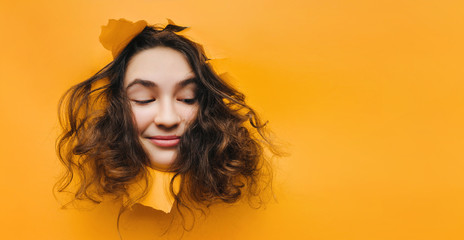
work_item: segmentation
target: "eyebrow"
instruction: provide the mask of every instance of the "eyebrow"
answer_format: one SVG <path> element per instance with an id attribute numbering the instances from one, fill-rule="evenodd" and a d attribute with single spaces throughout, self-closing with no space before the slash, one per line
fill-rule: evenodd
<path id="1" fill-rule="evenodd" d="M 143 86 L 148 88 L 152 88 L 157 86 L 157 84 L 151 81 L 137 78 L 126 87 L 126 90 L 133 86 L 137 84 L 139 84 Z M 190 84 L 195 82 L 196 78 L 195 76 L 190 78 L 180 81 L 182 82 L 177 83 L 176 85 L 182 88 Z"/>

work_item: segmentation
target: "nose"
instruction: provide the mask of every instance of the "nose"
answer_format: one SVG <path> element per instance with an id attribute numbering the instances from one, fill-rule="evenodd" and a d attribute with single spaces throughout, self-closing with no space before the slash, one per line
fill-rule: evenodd
<path id="1" fill-rule="evenodd" d="M 158 113 L 155 115 L 154 122 L 157 126 L 165 128 L 172 128 L 178 126 L 181 120 L 179 115 L 174 107 L 174 104 L 170 102 L 164 102 L 164 103 L 160 105 Z"/>

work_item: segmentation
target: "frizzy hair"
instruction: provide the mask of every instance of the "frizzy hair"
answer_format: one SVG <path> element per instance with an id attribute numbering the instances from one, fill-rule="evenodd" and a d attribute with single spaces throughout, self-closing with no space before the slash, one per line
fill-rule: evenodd
<path id="1" fill-rule="evenodd" d="M 171 183 L 171 191 L 175 196 L 177 209 L 183 207 L 190 209 L 190 205 L 208 206 L 216 202 L 234 203 L 246 192 L 248 196 L 258 196 L 263 185 L 261 182 L 270 183 L 271 172 L 264 155 L 265 146 L 274 149 L 265 132 L 265 125 L 252 108 L 245 103 L 245 96 L 231 86 L 213 71 L 201 46 L 185 37 L 175 33 L 185 28 L 170 23 L 164 28 L 148 26 L 130 42 L 114 60 L 88 79 L 72 87 L 64 94 L 59 103 L 59 113 L 62 133 L 57 140 L 57 155 L 67 170 L 56 186 L 58 193 L 73 188 L 73 200 L 90 200 L 97 203 L 101 202 L 104 196 L 126 199 L 123 208 L 133 204 L 147 194 L 150 181 L 147 170 L 150 162 L 139 141 L 131 110 L 130 104 L 123 87 L 125 71 L 131 58 L 141 51 L 159 46 L 171 48 L 180 52 L 185 56 L 195 74 L 195 82 L 197 86 L 198 115 L 183 135 L 178 146 L 179 154 L 169 170 L 176 173 Z M 143 190 L 139 195 L 133 196 L 129 193 L 130 185 L 141 182 L 145 183 Z M 174 193 L 173 183 L 178 177 L 180 181 L 179 191 Z"/>

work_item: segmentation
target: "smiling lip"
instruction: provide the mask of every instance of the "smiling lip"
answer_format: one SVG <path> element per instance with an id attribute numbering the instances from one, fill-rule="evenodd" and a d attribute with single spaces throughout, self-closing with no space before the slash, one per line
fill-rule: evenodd
<path id="1" fill-rule="evenodd" d="M 149 140 L 154 144 L 160 147 L 173 147 L 177 145 L 180 141 L 180 137 L 178 136 L 173 135 L 171 136 L 158 136 L 148 137 Z"/>

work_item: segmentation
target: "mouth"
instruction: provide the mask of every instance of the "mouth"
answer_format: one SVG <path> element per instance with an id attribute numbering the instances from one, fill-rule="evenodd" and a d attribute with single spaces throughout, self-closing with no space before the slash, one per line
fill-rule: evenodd
<path id="1" fill-rule="evenodd" d="M 180 141 L 180 136 L 172 135 L 170 136 L 155 136 L 147 137 L 147 139 L 155 145 L 161 147 L 174 147 L 178 145 Z"/>

